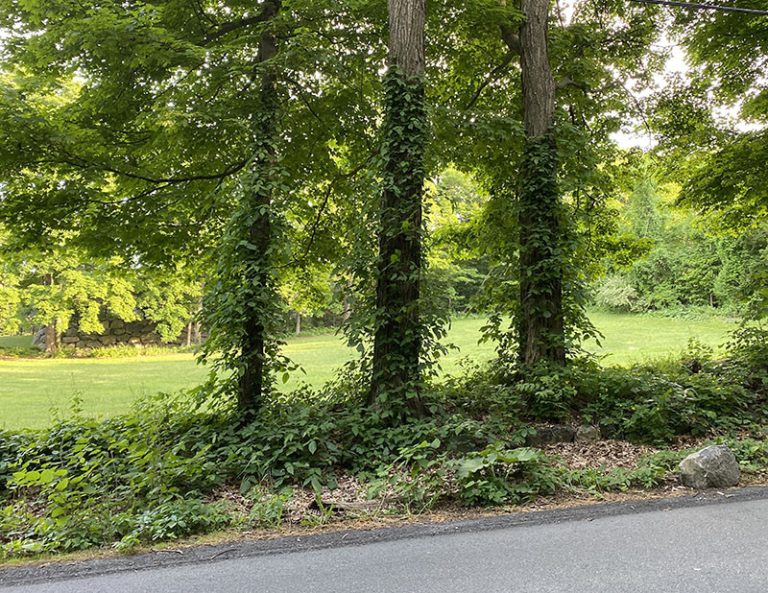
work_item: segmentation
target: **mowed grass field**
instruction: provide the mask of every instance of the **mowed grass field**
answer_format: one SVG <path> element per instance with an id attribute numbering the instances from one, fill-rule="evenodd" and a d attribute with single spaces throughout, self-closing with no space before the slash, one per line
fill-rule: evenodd
<path id="1" fill-rule="evenodd" d="M 195 386 L 206 378 L 207 369 L 196 364 L 192 354 L 169 354 L 109 359 L 43 359 L 3 358 L 0 349 L 0 428 L 13 429 L 43 427 L 70 414 L 74 400 L 79 398 L 84 416 L 103 417 L 127 412 L 137 399 L 160 392 L 171 392 Z M 692 321 L 648 316 L 592 313 L 592 321 L 605 336 L 600 349 L 595 343 L 587 346 L 604 357 L 604 364 L 627 364 L 676 354 L 685 349 L 691 338 L 717 349 L 735 324 L 716 318 Z M 290 389 L 303 382 L 317 387 L 332 379 L 340 365 L 353 356 L 353 351 L 346 347 L 338 335 L 294 337 L 287 342 L 286 353 L 304 368 L 307 374 L 297 373 L 282 389 Z M 459 370 L 461 360 L 466 358 L 480 362 L 490 360 L 494 353 L 492 343 L 477 344 L 484 319 L 455 319 L 449 334 L 449 341 L 457 346 L 441 363 L 443 373 L 454 373 Z M 28 338 L 0 337 L 0 347 L 14 348 L 28 345 Z"/>

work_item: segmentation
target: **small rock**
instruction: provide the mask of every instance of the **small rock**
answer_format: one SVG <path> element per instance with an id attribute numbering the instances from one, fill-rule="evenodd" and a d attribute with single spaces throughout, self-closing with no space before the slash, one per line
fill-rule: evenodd
<path id="1" fill-rule="evenodd" d="M 734 455 L 727 445 L 712 445 L 686 457 L 679 465 L 682 484 L 693 489 L 720 488 L 734 486 L 738 484 L 740 477 L 740 467 Z"/>
<path id="2" fill-rule="evenodd" d="M 539 447 L 546 445 L 567 442 L 573 442 L 577 431 L 573 427 L 566 425 L 554 425 L 552 426 L 535 426 L 536 432 L 527 436 L 526 441 L 526 446 Z"/>
<path id="3" fill-rule="evenodd" d="M 596 442 L 601 439 L 601 433 L 599 427 L 588 425 L 577 427 L 574 442 L 589 443 Z"/>

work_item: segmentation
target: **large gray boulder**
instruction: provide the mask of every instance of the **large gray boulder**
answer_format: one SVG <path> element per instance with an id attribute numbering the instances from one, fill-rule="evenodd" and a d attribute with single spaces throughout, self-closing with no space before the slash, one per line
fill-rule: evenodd
<path id="1" fill-rule="evenodd" d="M 712 445 L 686 457 L 679 465 L 682 484 L 693 489 L 722 488 L 738 485 L 740 477 L 740 469 L 739 464 L 734 455 L 727 445 Z"/>
<path id="2" fill-rule="evenodd" d="M 598 426 L 584 425 L 577 428 L 574 441 L 578 443 L 592 443 L 600 441 L 601 437 L 601 432 Z"/>

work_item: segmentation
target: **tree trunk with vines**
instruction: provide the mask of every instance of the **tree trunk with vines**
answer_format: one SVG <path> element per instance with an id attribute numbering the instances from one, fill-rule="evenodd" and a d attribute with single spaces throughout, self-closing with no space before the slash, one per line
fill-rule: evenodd
<path id="1" fill-rule="evenodd" d="M 372 383 L 369 400 L 371 404 L 401 405 L 419 413 L 424 410 L 419 397 L 421 340 L 419 306 L 422 259 L 422 202 L 424 179 L 424 152 L 426 137 L 426 104 L 424 84 L 426 0 L 389 0 L 389 44 L 388 71 L 385 77 L 385 119 L 383 133 L 383 189 L 380 208 L 379 253 L 377 265 L 376 322 L 374 338 Z"/>
<path id="2" fill-rule="evenodd" d="M 561 204 L 557 184 L 557 156 L 554 131 L 555 87 L 548 56 L 548 0 L 521 0 L 521 7 L 525 20 L 520 27 L 519 42 L 522 83 L 525 142 L 519 196 L 520 287 L 517 326 L 520 343 L 519 359 L 526 368 L 542 363 L 565 364 L 565 344 L 563 302 L 563 268 Z"/>
<path id="3" fill-rule="evenodd" d="M 256 290 L 266 291 L 270 281 L 271 222 L 270 211 L 272 198 L 271 181 L 276 157 L 275 150 L 279 101 L 276 83 L 276 74 L 269 64 L 277 55 L 277 40 L 268 25 L 260 37 L 257 59 L 257 73 L 261 78 L 258 101 L 258 112 L 252 117 L 252 130 L 254 153 L 249 170 L 251 182 L 244 197 L 247 202 L 249 220 L 248 237 L 250 245 L 251 260 L 248 264 L 246 282 Z M 239 379 L 238 408 L 243 415 L 252 416 L 257 412 L 267 389 L 265 368 L 266 358 L 266 331 L 264 318 L 257 299 L 248 304 L 242 346 L 242 365 Z M 264 5 L 262 14 L 267 24 L 277 16 L 281 7 L 281 0 L 271 0 Z"/>

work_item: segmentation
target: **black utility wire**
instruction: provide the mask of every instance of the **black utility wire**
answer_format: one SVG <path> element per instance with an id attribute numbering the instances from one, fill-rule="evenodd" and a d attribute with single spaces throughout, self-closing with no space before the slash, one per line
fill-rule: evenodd
<path id="1" fill-rule="evenodd" d="M 678 7 L 694 10 L 710 10 L 726 12 L 743 13 L 757 15 L 768 15 L 768 10 L 755 9 L 751 8 L 735 7 L 708 4 L 684 2 L 672 0 L 629 0 L 630 2 Z"/>

